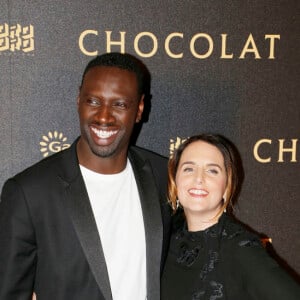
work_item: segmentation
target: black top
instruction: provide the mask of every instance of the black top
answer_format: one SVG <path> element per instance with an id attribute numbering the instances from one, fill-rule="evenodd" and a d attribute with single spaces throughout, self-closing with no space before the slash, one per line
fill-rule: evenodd
<path id="1" fill-rule="evenodd" d="M 173 232 L 171 239 L 170 248 L 162 278 L 162 300 L 216 300 L 220 299 L 239 300 L 257 299 L 268 300 L 300 300 L 300 286 L 282 270 L 279 266 L 267 253 L 260 243 L 259 237 L 250 232 L 227 215 L 223 213 L 218 223 L 203 231 L 195 232 L 188 232 L 185 224 Z"/>

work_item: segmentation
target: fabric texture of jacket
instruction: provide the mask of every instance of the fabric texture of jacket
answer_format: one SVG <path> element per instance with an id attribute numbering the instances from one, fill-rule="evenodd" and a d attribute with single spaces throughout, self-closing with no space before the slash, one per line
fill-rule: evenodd
<path id="1" fill-rule="evenodd" d="M 111 300 L 112 298 L 107 269 L 100 238 L 78 162 L 75 142 L 70 148 L 53 155 L 45 159 L 10 179 L 4 185 L 1 197 L 0 208 L 0 300 L 31 300 L 32 291 L 36 292 L 38 300 L 80 300 L 84 299 L 95 300 Z M 129 148 L 128 156 L 132 166 L 139 192 L 145 229 L 147 281 L 147 300 L 158 300 L 160 288 L 160 273 L 166 253 L 168 241 L 170 217 L 169 208 L 166 202 L 167 168 L 167 159 L 141 148 L 133 146 Z"/>

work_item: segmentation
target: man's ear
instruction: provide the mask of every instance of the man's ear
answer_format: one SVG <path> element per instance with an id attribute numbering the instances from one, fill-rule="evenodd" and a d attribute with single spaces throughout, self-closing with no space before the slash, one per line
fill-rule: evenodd
<path id="1" fill-rule="evenodd" d="M 77 98 L 76 103 L 77 101 L 77 110 L 79 110 L 79 106 L 80 98 L 78 94 Z"/>
<path id="2" fill-rule="evenodd" d="M 140 99 L 139 101 L 137 114 L 136 119 L 136 123 L 139 123 L 142 118 L 142 114 L 144 109 L 144 94 L 143 94 Z"/>

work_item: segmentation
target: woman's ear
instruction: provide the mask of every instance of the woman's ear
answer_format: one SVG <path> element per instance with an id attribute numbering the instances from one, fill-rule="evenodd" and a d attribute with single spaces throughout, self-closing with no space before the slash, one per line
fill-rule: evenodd
<path id="1" fill-rule="evenodd" d="M 226 202 L 227 198 L 228 191 L 228 187 L 227 187 L 223 195 L 224 204 Z"/>

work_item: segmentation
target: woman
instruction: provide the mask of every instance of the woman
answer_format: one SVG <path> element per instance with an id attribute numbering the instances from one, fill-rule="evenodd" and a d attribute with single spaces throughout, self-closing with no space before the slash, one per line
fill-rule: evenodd
<path id="1" fill-rule="evenodd" d="M 177 218 L 179 210 L 183 210 L 185 219 L 181 222 L 177 222 L 171 238 L 170 248 L 162 278 L 162 300 L 226 299 L 234 300 L 261 299 L 265 300 L 272 299 L 285 300 L 300 299 L 300 286 L 282 270 L 273 259 L 269 257 L 260 242 L 259 237 L 249 232 L 226 213 L 230 207 L 237 194 L 239 184 L 238 163 L 236 151 L 232 144 L 222 136 L 216 135 L 203 134 L 189 138 L 178 149 L 170 160 L 169 165 L 169 201 Z"/>

